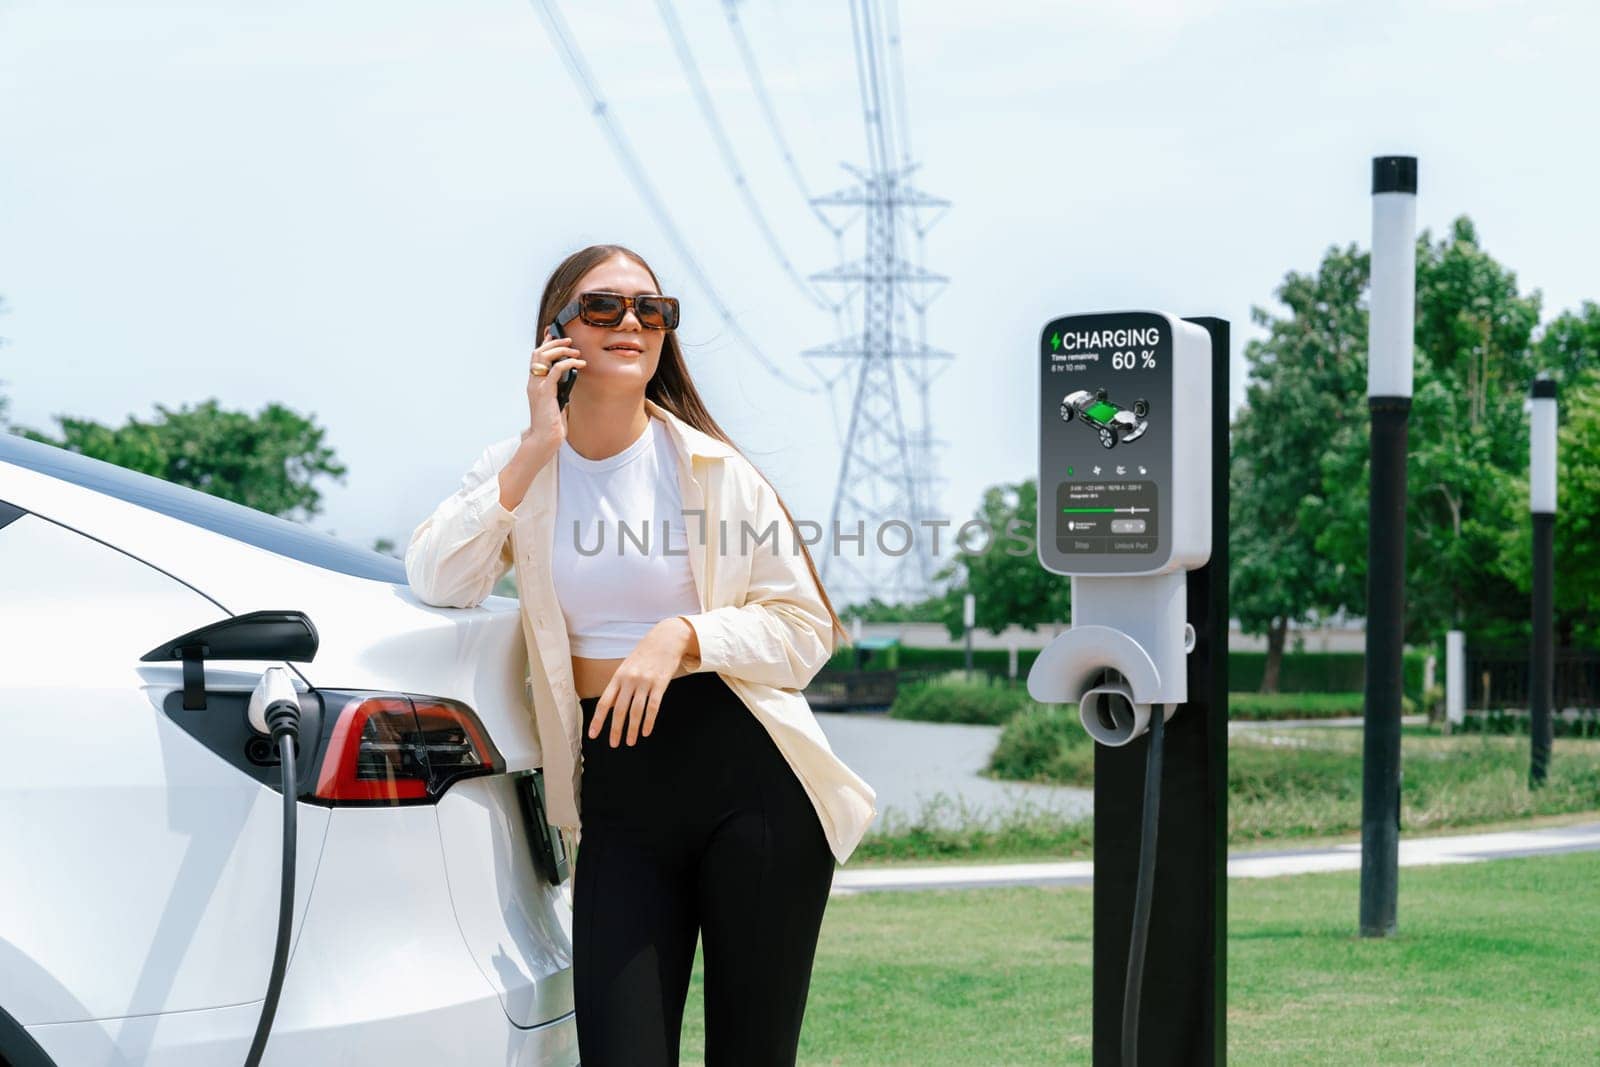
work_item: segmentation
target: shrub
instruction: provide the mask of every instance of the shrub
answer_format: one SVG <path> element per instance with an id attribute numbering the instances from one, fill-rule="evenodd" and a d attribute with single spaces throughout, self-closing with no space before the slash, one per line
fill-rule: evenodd
<path id="1" fill-rule="evenodd" d="M 1233 720 L 1251 720 L 1304 719 L 1361 716 L 1364 711 L 1364 695 L 1360 692 L 1332 693 L 1281 693 L 1271 694 L 1234 692 L 1229 695 L 1229 718 Z M 1402 714 L 1413 714 L 1416 705 L 1410 697 L 1402 696 Z"/>
<path id="2" fill-rule="evenodd" d="M 1229 718 L 1233 720 L 1266 720 L 1358 716 L 1362 714 L 1364 697 L 1361 692 L 1313 693 L 1284 692 L 1269 694 L 1250 692 L 1234 692 L 1229 694 Z"/>
<path id="3" fill-rule="evenodd" d="M 889 714 L 895 718 L 933 722 L 997 725 L 1004 723 L 1020 710 L 1034 705 L 1023 687 L 963 681 L 959 672 L 953 672 L 940 679 L 906 686 L 898 690 Z"/>
<path id="4" fill-rule="evenodd" d="M 1285 651 L 1280 669 L 1279 692 L 1358 692 L 1364 687 L 1364 654 L 1359 652 L 1342 653 Z M 899 647 L 894 657 L 900 669 L 961 669 L 966 651 L 958 646 L 943 648 Z M 1229 688 L 1236 692 L 1259 690 L 1267 660 L 1264 652 L 1230 651 L 1228 656 Z M 1403 656 L 1403 688 L 1407 698 L 1422 700 L 1426 650 L 1408 650 Z M 1007 674 L 1009 652 L 1003 648 L 973 649 L 973 669 L 1000 678 Z M 1018 649 L 1018 679 L 1025 679 L 1040 649 Z M 854 649 L 840 649 L 827 666 L 836 669 L 855 669 Z M 888 657 L 875 653 L 867 668 L 877 669 L 887 665 Z"/>
<path id="5" fill-rule="evenodd" d="M 1014 715 L 1006 723 L 986 770 L 998 778 L 1092 787 L 1093 756 L 1092 743 L 1079 721 L 1077 705 L 1032 705 Z M 1230 694 L 1230 716 L 1237 719 L 1287 719 L 1361 715 L 1362 694 Z M 1411 705 L 1407 699 L 1402 706 L 1409 713 Z"/>
<path id="6" fill-rule="evenodd" d="M 952 646 L 944 648 L 900 647 L 898 657 L 898 666 L 903 669 L 960 669 L 964 667 L 966 654 L 964 647 Z M 1009 650 L 1004 648 L 976 648 L 972 650 L 973 670 L 1003 677 L 1009 669 Z M 1025 679 L 1034 659 L 1038 656 L 1040 649 L 1018 649 L 1018 679 Z"/>
<path id="7" fill-rule="evenodd" d="M 1077 705 L 1033 705 L 1015 715 L 1006 723 L 985 772 L 999 778 L 1093 787 L 1093 744 L 1079 721 Z"/>
<path id="8" fill-rule="evenodd" d="M 923 802 L 919 811 L 909 817 L 892 808 L 886 811 L 879 825 L 864 837 L 852 858 L 900 860 L 968 856 L 991 860 L 998 856 L 1052 855 L 1062 857 L 1087 854 L 1092 844 L 1092 817 L 1071 815 L 1027 801 L 1002 811 L 975 812 L 958 794 L 953 798 L 942 792 Z"/>
<path id="9" fill-rule="evenodd" d="M 1364 685 L 1365 658 L 1363 653 L 1305 652 L 1287 652 L 1283 654 L 1279 678 L 1279 692 L 1348 692 L 1361 690 Z M 1229 688 L 1236 692 L 1259 690 L 1265 669 L 1266 652 L 1230 651 L 1229 656 Z M 1405 695 L 1415 700 L 1422 697 L 1424 666 L 1427 655 L 1425 649 L 1404 652 L 1402 675 Z"/>
<path id="10" fill-rule="evenodd" d="M 1486 712 L 1468 712 L 1456 732 L 1498 735 L 1529 736 L 1531 719 L 1527 713 L 1501 710 L 1493 710 Z M 1552 735 L 1557 738 L 1600 738 L 1600 717 L 1590 712 L 1570 719 L 1559 714 L 1552 717 Z"/>

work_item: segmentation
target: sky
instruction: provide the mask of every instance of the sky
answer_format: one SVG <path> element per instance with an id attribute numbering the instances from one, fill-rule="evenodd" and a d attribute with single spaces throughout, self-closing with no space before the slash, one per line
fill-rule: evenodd
<path id="1" fill-rule="evenodd" d="M 486 445 L 526 425 L 525 376 L 538 295 L 555 263 L 581 245 L 612 240 L 638 249 L 685 307 L 679 335 L 710 411 L 780 490 L 796 517 L 826 522 L 838 472 L 837 406 L 778 381 L 730 334 L 636 192 L 531 3 L 515 0 L 118 3 L 0 0 L 0 371 L 14 422 L 50 429 L 57 413 L 114 422 L 209 398 L 251 412 L 274 400 L 315 416 L 350 475 L 326 482 L 317 527 L 361 543 L 405 540 Z M 965 521 L 987 487 L 1036 476 L 1036 339 L 1049 318 L 1083 312 L 1149 308 L 1232 320 L 1237 403 L 1252 306 L 1269 307 L 1286 270 L 1312 270 L 1329 246 L 1371 242 L 1370 158 L 1398 153 L 1419 157 L 1418 225 L 1439 234 L 1461 213 L 1473 217 L 1486 248 L 1544 298 L 1544 319 L 1600 296 L 1600 216 L 1592 206 L 1600 153 L 1591 125 L 1600 94 L 1600 6 L 1571 2 L 1326 2 L 924 0 L 901 5 L 910 142 L 920 186 L 953 206 L 925 238 L 925 264 L 951 280 L 927 314 L 929 343 L 955 353 L 930 390 L 941 479 L 936 514 Z M 833 317 L 803 300 L 748 219 L 674 54 L 656 2 L 567 2 L 560 7 L 608 105 L 708 278 L 746 333 L 793 377 L 812 380 L 799 352 L 836 339 Z M 867 152 L 847 3 L 741 0 L 737 9 L 811 191 L 842 189 Z M 791 259 L 806 273 L 835 265 L 837 250 L 785 172 L 736 52 L 721 0 L 679 0 L 673 5 L 754 193 Z M 862 254 L 860 225 L 846 233 L 846 255 Z"/>

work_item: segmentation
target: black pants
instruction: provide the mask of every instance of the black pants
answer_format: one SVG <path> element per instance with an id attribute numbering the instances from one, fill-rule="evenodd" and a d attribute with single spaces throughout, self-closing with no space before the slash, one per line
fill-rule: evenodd
<path id="1" fill-rule="evenodd" d="M 599 698 L 583 699 L 581 826 L 573 883 L 573 970 L 579 1049 L 583 1067 L 653 1067 L 678 1064 L 681 1024 L 698 934 L 703 938 L 706 1064 L 794 1064 L 820 924 L 832 882 L 835 862 L 815 808 L 765 728 L 717 673 L 699 671 L 670 681 L 650 735 L 611 748 L 609 715 L 597 739 L 587 735 Z"/>

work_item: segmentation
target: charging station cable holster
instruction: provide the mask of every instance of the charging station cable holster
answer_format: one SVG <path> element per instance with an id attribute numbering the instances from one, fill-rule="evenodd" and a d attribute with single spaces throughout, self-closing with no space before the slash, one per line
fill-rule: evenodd
<path id="1" fill-rule="evenodd" d="M 1186 572 L 1179 570 L 1160 575 L 1131 577 L 1074 576 L 1071 580 L 1072 625 L 1043 650 L 1030 668 L 1026 684 L 1031 698 L 1042 703 L 1077 703 L 1084 729 L 1099 743 L 1119 747 L 1148 730 L 1152 711 L 1159 708 L 1165 723 L 1188 698 L 1186 658 L 1194 643 L 1193 631 L 1186 619 Z"/>

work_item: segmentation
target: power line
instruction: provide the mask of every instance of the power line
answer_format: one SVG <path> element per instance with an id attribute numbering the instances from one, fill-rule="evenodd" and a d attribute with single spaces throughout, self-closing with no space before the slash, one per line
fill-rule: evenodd
<path id="1" fill-rule="evenodd" d="M 775 146 L 796 188 L 807 207 L 834 236 L 837 260 L 845 260 L 843 233 L 865 210 L 837 221 L 821 208 L 799 167 L 770 94 L 761 68 L 737 10 L 739 0 L 724 0 L 724 12 L 748 80 Z M 862 285 L 843 286 L 838 300 L 829 302 L 834 312 L 836 335 L 843 336 L 848 332 L 854 298 L 864 290 Z M 842 447 L 845 441 L 834 388 L 848 372 L 847 368 L 827 380 L 830 412 L 835 428 L 835 435 Z"/>
<path id="2" fill-rule="evenodd" d="M 684 73 L 724 162 L 751 216 L 771 251 L 789 277 L 808 299 L 821 308 L 832 308 L 832 302 L 824 298 L 815 288 L 802 278 L 783 248 L 756 199 L 730 140 L 724 128 L 685 36 L 671 0 L 657 0 L 657 6 Z"/>
<path id="3" fill-rule="evenodd" d="M 581 94 L 587 98 L 593 114 L 610 140 L 626 174 L 679 257 L 701 288 L 724 323 L 767 370 L 780 380 L 803 393 L 820 393 L 822 388 L 792 376 L 770 359 L 740 325 L 693 254 L 638 159 L 636 154 L 599 90 L 598 85 L 553 0 L 531 0 L 543 17 L 553 44 Z"/>
<path id="4" fill-rule="evenodd" d="M 846 224 L 838 224 L 812 203 L 812 194 L 794 157 L 772 102 L 755 56 L 747 38 L 737 12 L 737 0 L 724 0 L 724 12 L 747 75 L 770 132 L 789 173 L 801 196 L 819 220 L 837 238 L 841 237 Z"/>
<path id="5" fill-rule="evenodd" d="M 938 487 L 949 480 L 940 475 L 935 449 L 949 443 L 934 436 L 930 389 L 933 380 L 953 365 L 948 361 L 911 360 L 902 364 L 917 391 L 921 410 L 921 423 L 913 439 L 913 447 L 918 455 L 918 475 L 924 501 L 931 502 L 938 494 Z M 893 91 L 897 106 L 897 126 L 900 131 L 901 163 L 909 175 L 914 169 L 904 61 L 900 29 L 899 0 L 885 0 L 888 50 L 893 78 Z M 897 224 L 908 225 L 915 233 L 917 270 L 924 271 L 926 261 L 925 234 L 950 207 L 946 202 L 934 219 L 924 224 L 915 205 L 904 215 L 897 213 Z M 909 301 L 916 315 L 918 346 L 927 352 L 927 301 Z M 896 308 L 903 323 L 904 308 Z"/>
<path id="6" fill-rule="evenodd" d="M 922 237 L 921 210 L 947 210 L 949 201 L 928 194 L 910 182 L 917 165 L 912 162 L 895 0 L 850 0 L 851 27 L 868 162 L 865 167 L 844 166 L 858 184 L 812 200 L 822 211 L 860 206 L 865 222 L 865 255 L 811 276 L 819 282 L 860 285 L 864 298 L 859 330 L 802 355 L 852 361 L 856 369 L 852 409 L 830 519 L 836 529 L 843 513 L 875 521 L 880 530 L 894 520 L 918 528 L 930 507 L 936 475 L 927 388 L 937 370 L 954 357 L 927 344 L 923 311 L 947 278 L 907 259 L 908 229 Z M 823 581 L 831 582 L 835 562 L 850 571 L 849 591 L 892 601 L 931 593 L 933 559 L 924 544 L 914 553 L 902 552 L 896 561 L 858 563 L 831 555 L 823 564 Z M 914 431 L 908 423 L 901 372 L 907 374 L 921 396 L 921 426 Z M 919 340 L 905 337 L 906 306 L 919 313 Z"/>
<path id="7" fill-rule="evenodd" d="M 864 116 L 864 126 L 868 155 L 868 170 L 875 174 L 886 172 L 889 164 L 881 105 L 879 99 L 879 86 L 876 60 L 864 38 L 871 32 L 869 27 L 864 27 L 866 12 L 858 13 L 857 0 L 851 0 L 852 39 Z"/>
<path id="8" fill-rule="evenodd" d="M 901 166 L 911 166 L 912 159 L 906 85 L 899 27 L 898 0 L 887 0 L 887 33 L 891 65 L 893 72 L 893 90 L 897 106 L 897 128 L 900 134 Z"/>

